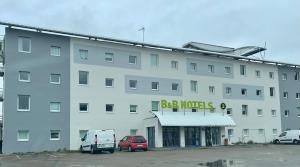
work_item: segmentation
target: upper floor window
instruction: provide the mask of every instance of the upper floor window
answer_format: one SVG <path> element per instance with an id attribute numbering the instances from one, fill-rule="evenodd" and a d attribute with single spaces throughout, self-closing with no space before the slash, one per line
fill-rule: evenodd
<path id="1" fill-rule="evenodd" d="M 248 105 L 242 105 L 242 115 L 243 115 L 247 116 L 248 114 Z"/>
<path id="2" fill-rule="evenodd" d="M 257 78 L 260 78 L 261 76 L 261 72 L 258 70 L 256 70 L 255 73 Z"/>
<path id="3" fill-rule="evenodd" d="M 193 71 L 197 71 L 197 64 L 195 63 L 190 63 L 191 70 Z"/>
<path id="4" fill-rule="evenodd" d="M 158 111 L 159 109 L 159 101 L 152 101 L 151 105 L 152 103 L 152 111 Z"/>
<path id="5" fill-rule="evenodd" d="M 208 72 L 213 73 L 214 73 L 214 65 L 208 65 Z"/>
<path id="6" fill-rule="evenodd" d="M 113 112 L 114 110 L 114 104 L 106 104 L 106 112 Z"/>
<path id="7" fill-rule="evenodd" d="M 276 115 L 276 110 L 271 110 L 271 114 L 274 118 Z"/>
<path id="8" fill-rule="evenodd" d="M 258 116 L 262 116 L 263 114 L 263 110 L 261 109 L 257 109 L 257 114 Z"/>
<path id="9" fill-rule="evenodd" d="M 178 61 L 171 61 L 171 68 L 174 69 L 178 69 Z"/>
<path id="10" fill-rule="evenodd" d="M 132 89 L 136 89 L 137 87 L 137 80 L 129 80 L 129 88 Z"/>
<path id="11" fill-rule="evenodd" d="M 273 97 L 275 96 L 275 88 L 274 87 L 270 87 L 270 96 Z"/>
<path id="12" fill-rule="evenodd" d="M 19 81 L 24 82 L 30 82 L 30 72 L 26 71 L 19 71 Z"/>
<path id="13" fill-rule="evenodd" d="M 192 92 L 197 92 L 197 81 L 192 81 L 194 80 L 190 81 L 191 89 Z"/>
<path id="14" fill-rule="evenodd" d="M 18 51 L 21 52 L 31 53 L 31 38 L 25 37 L 19 37 L 18 40 Z"/>
<path id="15" fill-rule="evenodd" d="M 61 103 L 59 102 L 50 102 L 50 112 L 60 112 L 61 107 Z"/>
<path id="16" fill-rule="evenodd" d="M 79 84 L 82 85 L 87 85 L 88 83 L 88 74 L 90 74 L 86 71 L 79 71 Z"/>
<path id="17" fill-rule="evenodd" d="M 241 94 L 245 96 L 247 95 L 247 89 L 243 88 L 241 90 Z"/>
<path id="18" fill-rule="evenodd" d="M 240 75 L 241 75 L 245 76 L 246 74 L 246 65 L 240 65 Z"/>
<path id="19" fill-rule="evenodd" d="M 215 87 L 213 86 L 209 86 L 209 92 L 210 94 L 214 94 L 215 92 Z"/>
<path id="20" fill-rule="evenodd" d="M 294 80 L 299 80 L 299 72 L 296 71 L 295 74 L 294 78 L 296 79 Z"/>
<path id="21" fill-rule="evenodd" d="M 60 56 L 61 52 L 60 54 L 61 48 L 56 46 L 51 46 L 50 49 L 50 55 L 53 56 Z"/>
<path id="22" fill-rule="evenodd" d="M 88 103 L 79 103 L 79 111 L 82 112 L 88 112 Z"/>
<path id="23" fill-rule="evenodd" d="M 269 72 L 269 77 L 270 79 L 274 79 L 274 72 Z"/>
<path id="24" fill-rule="evenodd" d="M 178 91 L 179 84 L 177 83 L 172 83 L 172 91 Z"/>
<path id="25" fill-rule="evenodd" d="M 284 98 L 288 98 L 288 92 L 283 92 L 283 96 Z"/>
<path id="26" fill-rule="evenodd" d="M 226 109 L 227 115 L 232 115 L 232 108 L 228 108 Z"/>
<path id="27" fill-rule="evenodd" d="M 262 90 L 256 90 L 256 95 L 258 96 L 262 96 Z"/>
<path id="28" fill-rule="evenodd" d="M 289 116 L 289 110 L 284 110 L 284 116 L 287 117 Z"/>
<path id="29" fill-rule="evenodd" d="M 300 107 L 297 107 L 297 117 L 300 117 Z"/>
<path id="30" fill-rule="evenodd" d="M 225 88 L 225 92 L 228 96 L 229 95 L 232 93 L 231 87 L 227 87 Z"/>
<path id="31" fill-rule="evenodd" d="M 18 103 L 17 107 L 18 111 L 30 111 L 30 95 L 18 95 L 18 101 L 17 105 Z"/>
<path id="32" fill-rule="evenodd" d="M 130 105 L 130 113 L 136 113 L 137 111 L 137 105 Z"/>
<path id="33" fill-rule="evenodd" d="M 137 64 L 137 56 L 129 56 L 129 64 Z"/>
<path id="34" fill-rule="evenodd" d="M 249 129 L 243 129 L 242 133 L 244 137 L 245 136 L 249 136 Z"/>
<path id="35" fill-rule="evenodd" d="M 258 129 L 258 134 L 260 135 L 264 135 L 265 134 L 264 129 Z"/>
<path id="36" fill-rule="evenodd" d="M 159 82 L 152 82 L 152 90 L 157 90 L 155 91 L 159 90 Z"/>
<path id="37" fill-rule="evenodd" d="M 105 53 L 105 62 L 113 63 L 114 59 L 114 54 L 112 53 Z M 129 63 L 130 61 L 130 56 L 129 58 Z"/>
<path id="38" fill-rule="evenodd" d="M 282 80 L 287 80 L 287 75 L 288 74 L 284 73 L 282 75 Z"/>
<path id="39" fill-rule="evenodd" d="M 88 58 L 88 50 L 80 49 L 79 48 L 79 53 L 80 59 L 85 60 L 89 59 Z"/>
<path id="40" fill-rule="evenodd" d="M 234 133 L 234 130 L 232 129 L 228 129 L 228 135 L 229 137 L 233 137 Z"/>
<path id="41" fill-rule="evenodd" d="M 225 67 L 225 74 L 231 74 L 231 67 Z"/>
<path id="42" fill-rule="evenodd" d="M 112 78 L 106 78 L 105 81 L 105 86 L 108 87 L 113 87 L 114 81 L 114 79 Z"/>
<path id="43" fill-rule="evenodd" d="M 296 93 L 296 99 L 300 99 L 300 93 Z"/>
<path id="44" fill-rule="evenodd" d="M 272 133 L 275 137 L 277 134 L 277 129 L 272 129 Z"/>
<path id="45" fill-rule="evenodd" d="M 50 77 L 50 83 L 56 84 L 60 84 L 61 76 L 60 74 L 51 74 Z"/>
<path id="46" fill-rule="evenodd" d="M 159 56 L 156 54 L 151 54 L 151 66 L 156 66 L 156 68 L 159 64 Z"/>

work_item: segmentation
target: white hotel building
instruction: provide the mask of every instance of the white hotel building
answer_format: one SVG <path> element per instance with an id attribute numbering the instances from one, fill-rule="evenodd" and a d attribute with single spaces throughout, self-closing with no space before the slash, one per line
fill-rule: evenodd
<path id="1" fill-rule="evenodd" d="M 150 147 L 171 147 L 210 146 L 223 145 L 226 139 L 230 143 L 254 141 L 260 143 L 271 142 L 275 135 L 281 133 L 281 122 L 278 73 L 278 62 L 256 60 L 246 56 L 265 50 L 258 47 L 245 47 L 236 49 L 192 42 L 187 44 L 182 48 L 169 47 L 72 33 L 6 23 L 1 23 L 7 25 L 5 39 L 5 61 L 4 96 L 3 153 L 51 150 L 63 149 L 78 150 L 81 144 L 80 137 L 89 129 L 115 129 L 117 141 L 126 135 L 139 134 L 146 137 Z M 161 104 L 162 100 L 177 101 L 179 108 L 163 108 Z M 181 108 L 183 102 L 187 102 L 187 108 Z M 226 103 L 226 109 L 221 109 L 221 103 Z M 205 108 L 213 107 L 213 109 L 202 109 L 205 102 Z"/>

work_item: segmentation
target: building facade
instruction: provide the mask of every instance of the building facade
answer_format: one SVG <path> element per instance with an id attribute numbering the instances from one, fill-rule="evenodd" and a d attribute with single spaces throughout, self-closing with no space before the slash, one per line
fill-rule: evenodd
<path id="1" fill-rule="evenodd" d="M 4 112 L 3 152 L 8 153 L 65 149 L 78 150 L 81 142 L 80 138 L 90 129 L 115 129 L 117 141 L 126 135 L 133 134 L 141 134 L 147 138 L 149 146 L 156 147 L 213 146 L 223 144 L 227 140 L 231 143 L 252 141 L 260 143 L 269 142 L 285 128 L 284 121 L 281 116 L 282 110 L 281 93 L 283 84 L 279 80 L 281 74 L 277 65 L 265 63 L 259 63 L 246 58 L 238 58 L 233 55 L 217 52 L 199 51 L 195 49 L 170 48 L 152 45 L 148 47 L 126 41 L 121 41 L 98 40 L 94 37 L 64 33 L 50 34 L 45 30 L 36 32 L 17 28 L 6 28 L 5 41 Z"/>

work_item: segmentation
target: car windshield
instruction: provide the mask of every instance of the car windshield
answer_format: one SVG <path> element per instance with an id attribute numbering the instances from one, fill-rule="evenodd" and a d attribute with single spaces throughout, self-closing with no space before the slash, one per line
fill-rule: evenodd
<path id="1" fill-rule="evenodd" d="M 145 138 L 141 136 L 138 136 L 134 138 L 134 143 L 144 143 L 145 142 Z"/>

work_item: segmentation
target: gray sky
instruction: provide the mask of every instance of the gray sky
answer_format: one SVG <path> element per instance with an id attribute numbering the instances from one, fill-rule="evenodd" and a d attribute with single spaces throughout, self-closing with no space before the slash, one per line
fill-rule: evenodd
<path id="1" fill-rule="evenodd" d="M 146 26 L 145 39 L 146 42 L 173 46 L 182 46 L 185 42 L 194 41 L 233 47 L 238 47 L 249 45 L 264 46 L 264 42 L 267 41 L 267 47 L 266 58 L 269 59 L 300 64 L 300 0 L 235 0 L 163 0 L 103 0 L 91 1 L 81 0 L 53 0 L 49 1 L 27 0 L 0 0 L 0 20 L 63 30 L 131 40 L 141 40 L 142 36 L 141 32 L 137 31 L 141 26 Z M 3 29 L 1 27 L 0 34 L 4 34 Z"/>

